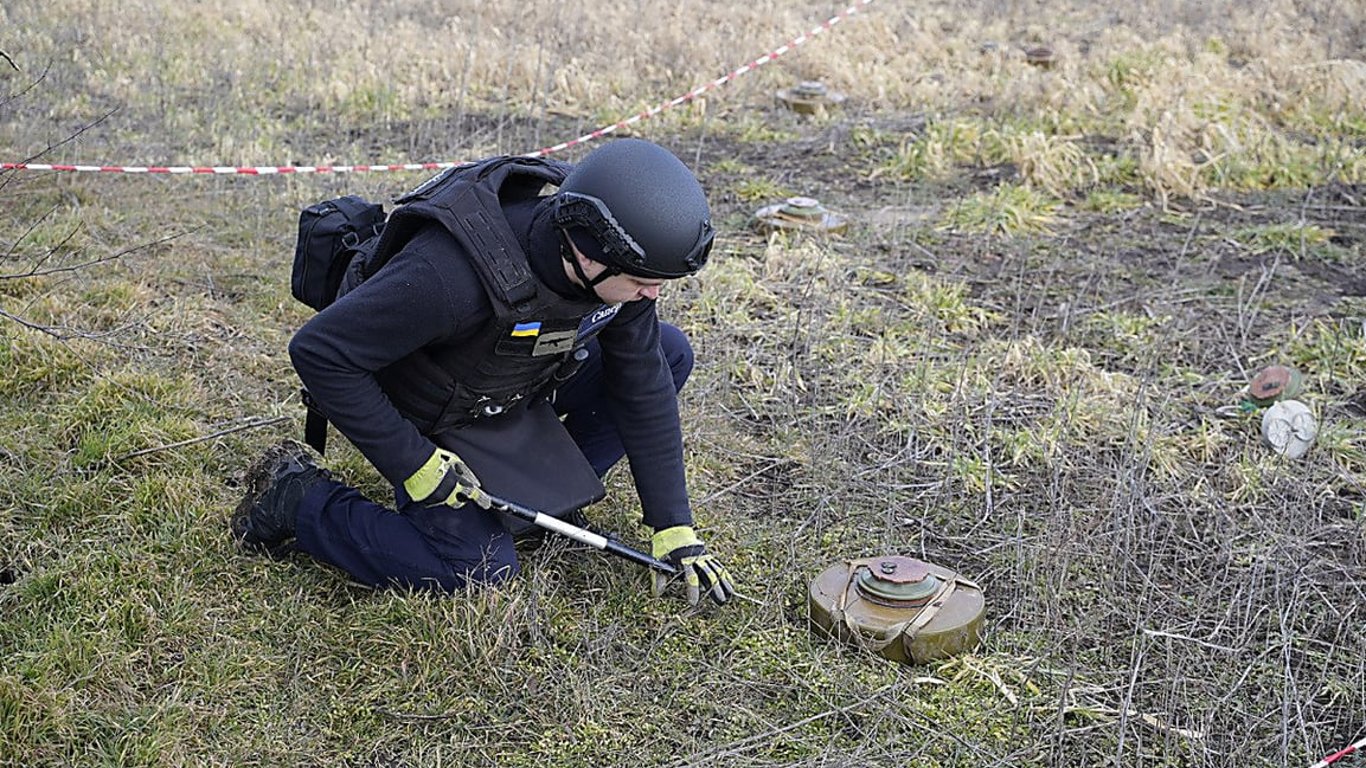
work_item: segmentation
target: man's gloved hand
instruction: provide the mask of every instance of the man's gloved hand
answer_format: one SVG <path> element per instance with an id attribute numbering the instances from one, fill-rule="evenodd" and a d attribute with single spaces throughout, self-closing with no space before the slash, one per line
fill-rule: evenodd
<path id="1" fill-rule="evenodd" d="M 488 510 L 491 503 L 490 497 L 481 488 L 479 480 L 459 456 L 452 452 L 437 448 L 427 462 L 412 475 L 404 481 L 404 489 L 414 501 L 430 506 L 441 504 L 457 507 L 469 502 Z"/>
<path id="2" fill-rule="evenodd" d="M 652 538 L 652 553 L 654 557 L 677 566 L 685 583 L 687 599 L 690 605 L 696 605 L 699 601 L 701 589 L 705 588 L 716 603 L 722 604 L 728 601 L 735 593 L 733 584 L 727 571 L 716 556 L 709 553 L 691 526 L 677 526 L 657 531 Z M 653 575 L 655 596 L 662 595 L 667 585 L 674 577 L 655 571 Z"/>

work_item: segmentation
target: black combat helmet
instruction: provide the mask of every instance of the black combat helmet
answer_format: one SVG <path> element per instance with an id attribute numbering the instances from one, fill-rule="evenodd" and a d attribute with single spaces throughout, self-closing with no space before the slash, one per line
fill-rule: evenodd
<path id="1" fill-rule="evenodd" d="M 591 285 L 614 274 L 623 273 L 639 277 L 672 279 L 688 276 L 700 270 L 708 258 L 715 232 L 711 224 L 708 204 L 698 180 L 676 156 L 654 143 L 637 139 L 620 139 L 594 150 L 572 169 L 557 194 L 554 222 L 585 256 L 609 267 Z M 577 273 L 577 261 L 570 259 Z"/>

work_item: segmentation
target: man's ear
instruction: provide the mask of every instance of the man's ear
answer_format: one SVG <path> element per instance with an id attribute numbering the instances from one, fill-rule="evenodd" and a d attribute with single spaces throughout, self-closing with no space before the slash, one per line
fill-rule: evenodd
<path id="1" fill-rule="evenodd" d="M 587 268 L 592 265 L 593 261 L 580 252 L 577 247 L 573 247 L 573 252 L 580 266 L 584 268 Z"/>

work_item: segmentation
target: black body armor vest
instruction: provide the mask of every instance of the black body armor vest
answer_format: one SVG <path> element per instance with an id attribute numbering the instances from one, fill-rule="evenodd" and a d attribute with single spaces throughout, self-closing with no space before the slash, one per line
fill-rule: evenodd
<path id="1" fill-rule="evenodd" d="M 599 302 L 563 298 L 538 281 L 504 215 L 502 205 L 536 198 L 547 184 L 559 185 L 569 169 L 568 164 L 542 158 L 499 157 L 447 170 L 396 201 L 400 206 L 391 214 L 372 255 L 353 266 L 360 281 L 374 274 L 428 222 L 437 221 L 459 244 L 462 252 L 451 257 L 470 259 L 493 306 L 494 320 L 467 342 L 419 350 L 379 371 L 377 381 L 398 410 L 425 434 L 435 434 L 520 408 L 568 377 L 587 354 L 578 337 L 584 318 L 605 307 Z"/>

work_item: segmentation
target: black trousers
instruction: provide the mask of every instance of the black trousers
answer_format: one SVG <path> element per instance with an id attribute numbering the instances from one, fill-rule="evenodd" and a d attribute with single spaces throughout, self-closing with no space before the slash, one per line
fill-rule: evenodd
<path id="1" fill-rule="evenodd" d="M 374 586 L 454 591 L 470 584 L 491 584 L 510 578 L 520 570 L 512 538 L 495 514 L 470 505 L 459 508 L 414 505 L 400 487 L 395 489 L 397 511 L 368 499 L 355 489 L 333 481 L 324 481 L 312 488 L 302 501 L 297 518 L 297 548 L 346 572 L 358 582 Z M 611 404 L 604 388 L 601 350 L 594 341 L 588 347 L 590 354 L 578 372 L 557 391 L 554 404 L 568 432 L 598 474 L 603 475 L 625 455 Z M 676 391 L 681 389 L 692 369 L 694 353 L 685 335 L 676 327 L 661 323 L 661 344 L 672 373 Z"/>

